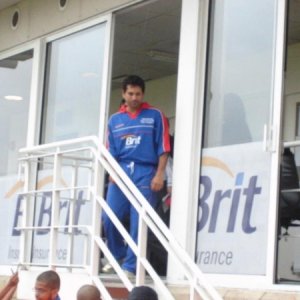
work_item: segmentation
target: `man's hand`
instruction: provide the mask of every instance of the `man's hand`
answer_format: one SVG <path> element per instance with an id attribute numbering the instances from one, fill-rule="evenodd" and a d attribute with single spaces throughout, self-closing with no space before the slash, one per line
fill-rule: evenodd
<path id="1" fill-rule="evenodd" d="M 164 178 L 165 170 L 167 162 L 168 157 L 168 153 L 163 153 L 159 158 L 158 166 L 157 169 L 156 173 L 151 182 L 151 190 L 155 192 L 159 191 L 163 188 L 164 182 Z"/>
<path id="2" fill-rule="evenodd" d="M 114 183 L 115 183 L 114 179 L 109 175 L 109 182 Z"/>
<path id="3" fill-rule="evenodd" d="M 164 182 L 164 174 L 156 173 L 156 174 L 153 178 L 151 182 L 151 190 L 156 192 L 161 190 L 163 188 Z"/>
<path id="4" fill-rule="evenodd" d="M 11 287 L 16 286 L 18 284 L 19 280 L 18 273 L 14 273 L 10 278 L 8 282 L 8 285 Z"/>

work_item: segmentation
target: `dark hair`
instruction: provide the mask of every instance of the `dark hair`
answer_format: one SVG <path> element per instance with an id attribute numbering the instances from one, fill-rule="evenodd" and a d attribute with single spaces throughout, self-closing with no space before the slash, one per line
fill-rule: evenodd
<path id="1" fill-rule="evenodd" d="M 100 292 L 96 286 L 88 284 L 87 284 L 80 287 L 77 293 L 77 300 L 78 298 L 82 299 L 82 297 L 86 298 L 87 299 L 95 299 L 100 300 L 101 296 Z"/>
<path id="2" fill-rule="evenodd" d="M 42 282 L 47 284 L 48 287 L 52 289 L 59 289 L 60 287 L 60 279 L 59 275 L 54 271 L 50 270 L 48 271 L 46 271 L 38 275 L 38 276 L 36 279 L 36 281 Z"/>
<path id="3" fill-rule="evenodd" d="M 145 84 L 144 80 L 140 77 L 136 75 L 129 75 L 123 80 L 122 85 L 122 90 L 125 92 L 127 90 L 127 86 L 130 85 L 135 86 L 139 86 L 142 90 L 143 94 L 145 91 Z"/>
<path id="4" fill-rule="evenodd" d="M 128 300 L 158 300 L 158 296 L 156 292 L 151 287 L 145 286 L 136 286 L 138 287 L 134 287 L 130 293 L 129 292 Z"/>
<path id="5" fill-rule="evenodd" d="M 120 102 L 119 107 L 123 106 L 126 102 L 125 99 L 122 98 Z"/>

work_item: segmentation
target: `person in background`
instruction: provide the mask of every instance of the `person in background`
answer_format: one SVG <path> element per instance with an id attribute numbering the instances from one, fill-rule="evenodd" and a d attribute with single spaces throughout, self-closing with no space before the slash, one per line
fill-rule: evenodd
<path id="1" fill-rule="evenodd" d="M 169 227 L 170 217 L 170 213 L 172 193 L 172 187 L 173 165 L 173 158 L 174 136 L 170 134 L 170 154 L 167 163 L 165 173 L 164 187 L 158 194 L 158 198 L 159 200 L 157 204 L 156 211 L 159 216 L 164 223 Z M 150 229 L 148 233 L 147 248 L 147 258 L 152 266 L 159 276 L 166 276 L 167 268 L 168 253 L 158 239 Z"/>
<path id="2" fill-rule="evenodd" d="M 15 292 L 17 288 L 19 280 L 18 273 L 19 272 L 16 272 L 10 277 L 7 283 L 2 289 L 0 292 L 0 299 L 3 300 L 8 300 L 12 299 Z"/>
<path id="3" fill-rule="evenodd" d="M 49 270 L 42 273 L 37 276 L 34 289 L 35 293 L 35 299 L 38 300 L 60 300 L 58 293 L 60 289 L 60 278 L 58 274 L 54 271 L 53 270 Z"/>
<path id="4" fill-rule="evenodd" d="M 151 106 L 144 101 L 145 84 L 143 79 L 135 75 L 131 75 L 124 79 L 122 86 L 122 96 L 126 103 L 121 106 L 118 112 L 112 115 L 108 123 L 108 149 L 111 154 L 147 200 L 155 208 L 157 201 L 156 193 L 163 188 L 166 164 L 170 150 L 169 132 L 166 118 L 161 111 Z M 136 268 L 136 257 L 133 251 L 125 244 L 123 239 L 119 232 L 106 214 L 104 214 L 104 228 L 108 247 L 117 261 L 122 262 L 122 268 L 129 277 L 135 276 Z M 117 185 L 111 180 L 108 187 L 107 196 L 107 203 L 121 222 L 129 216 L 130 222 L 130 227 L 129 232 L 134 241 L 137 242 L 138 228 L 138 214 L 135 209 Z M 103 267 L 102 272 L 107 273 L 113 272 L 112 265 L 108 264 Z"/>
<path id="5" fill-rule="evenodd" d="M 100 292 L 96 286 L 87 284 L 80 287 L 77 293 L 77 300 L 101 300 L 101 296 Z"/>
<path id="6" fill-rule="evenodd" d="M 144 286 L 137 286 L 139 287 L 134 287 L 130 293 L 129 292 L 128 300 L 158 300 L 158 296 L 154 289 L 150 288 L 152 287 Z"/>

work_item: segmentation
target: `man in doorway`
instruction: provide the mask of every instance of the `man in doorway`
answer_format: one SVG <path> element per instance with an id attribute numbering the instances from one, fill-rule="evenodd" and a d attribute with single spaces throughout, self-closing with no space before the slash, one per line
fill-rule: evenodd
<path id="1" fill-rule="evenodd" d="M 116 159 L 122 168 L 152 206 L 155 207 L 156 203 L 156 193 L 163 188 L 165 169 L 170 149 L 169 134 L 167 120 L 161 111 L 151 106 L 144 101 L 145 84 L 143 79 L 135 75 L 131 75 L 124 79 L 122 86 L 122 95 L 125 102 L 120 108 L 118 112 L 111 116 L 108 125 L 108 148 L 113 157 Z M 122 267 L 128 276 L 134 276 L 136 271 L 136 257 L 132 250 L 124 244 L 124 240 L 107 215 L 104 215 L 104 227 L 107 239 L 109 249 L 117 260 L 122 263 Z M 109 184 L 107 195 L 107 203 L 121 221 L 129 216 L 130 222 L 130 234 L 134 241 L 137 242 L 138 228 L 138 214 L 134 208 L 116 184 L 112 180 Z M 113 271 L 111 266 L 107 263 L 101 271 L 108 273 Z"/>
<path id="2" fill-rule="evenodd" d="M 58 294 L 60 287 L 60 278 L 58 274 L 54 271 L 51 270 L 40 273 L 36 279 L 34 291 L 35 291 L 35 299 L 38 300 L 60 300 L 60 298 Z"/>

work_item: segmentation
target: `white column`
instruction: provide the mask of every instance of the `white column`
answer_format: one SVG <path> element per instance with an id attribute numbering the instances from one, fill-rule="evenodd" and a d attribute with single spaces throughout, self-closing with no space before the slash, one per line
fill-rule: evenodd
<path id="1" fill-rule="evenodd" d="M 195 247 L 197 215 L 198 205 L 198 195 L 200 160 L 201 139 L 202 127 L 202 115 L 205 75 L 206 48 L 208 15 L 208 0 L 182 0 L 181 30 L 180 48 L 176 108 L 175 143 L 173 177 L 173 196 L 172 200 L 170 228 L 178 241 L 188 252 L 194 258 Z M 168 269 L 168 279 L 175 281 L 183 277 L 176 268 L 176 264 L 170 259 Z"/>
<path id="2" fill-rule="evenodd" d="M 278 234 L 276 229 L 278 223 L 277 214 L 279 201 L 274 201 L 278 198 L 279 178 L 280 170 L 281 149 L 282 145 L 280 141 L 280 124 L 282 124 L 283 110 L 283 104 L 282 100 L 283 94 L 284 73 L 285 53 L 286 16 L 287 2 L 283 0 L 279 0 L 277 3 L 277 23 L 275 37 L 276 35 L 275 46 L 274 70 L 273 93 L 273 102 L 272 147 L 272 151 L 273 151 L 270 178 L 270 207 L 269 212 L 268 235 L 267 264 L 267 280 L 270 284 L 274 283 L 274 279 L 276 276 L 277 253 Z"/>

